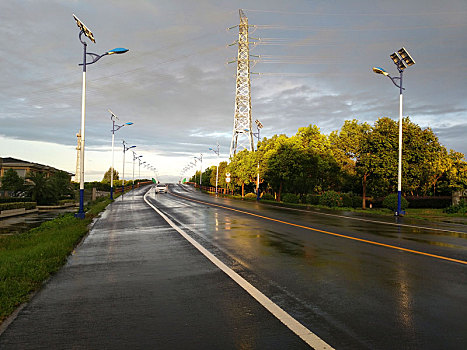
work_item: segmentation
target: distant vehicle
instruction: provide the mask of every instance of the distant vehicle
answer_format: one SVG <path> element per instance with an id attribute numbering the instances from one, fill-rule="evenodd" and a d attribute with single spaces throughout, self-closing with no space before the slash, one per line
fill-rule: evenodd
<path id="1" fill-rule="evenodd" d="M 168 191 L 168 186 L 163 184 L 160 184 L 160 183 L 156 185 L 155 190 L 156 193 L 167 193 Z"/>

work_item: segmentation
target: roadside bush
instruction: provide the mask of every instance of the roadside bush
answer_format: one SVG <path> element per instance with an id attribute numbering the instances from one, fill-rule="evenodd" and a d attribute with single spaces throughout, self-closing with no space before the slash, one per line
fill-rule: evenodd
<path id="1" fill-rule="evenodd" d="M 254 193 L 247 193 L 244 197 L 245 200 L 256 200 L 256 194 Z"/>
<path id="2" fill-rule="evenodd" d="M 17 209 L 24 208 L 30 210 L 28 209 L 32 209 L 36 208 L 36 202 L 15 202 L 13 203 L 0 203 L 0 211 L 5 210 Z"/>
<path id="3" fill-rule="evenodd" d="M 352 207 L 355 208 L 362 208 L 363 200 L 362 196 L 354 195 L 352 197 Z"/>
<path id="4" fill-rule="evenodd" d="M 321 195 L 319 202 L 319 204 L 333 208 L 334 207 L 340 207 L 343 205 L 343 201 L 341 195 L 338 193 L 334 191 L 326 191 L 325 193 Z"/>
<path id="5" fill-rule="evenodd" d="M 451 196 L 445 196 L 431 197 L 428 196 L 424 197 L 406 197 L 410 204 L 410 208 L 422 208 L 441 209 L 449 207 L 451 204 L 452 200 Z"/>
<path id="6" fill-rule="evenodd" d="M 0 203 L 8 203 L 25 202 L 32 202 L 32 198 L 30 197 L 9 197 L 3 198 L 4 197 L 0 198 Z"/>
<path id="7" fill-rule="evenodd" d="M 343 193 L 342 196 L 342 206 L 345 207 L 351 207 L 353 206 L 352 195 L 347 193 Z"/>
<path id="8" fill-rule="evenodd" d="M 320 200 L 320 195 L 312 194 L 307 194 L 306 197 L 306 202 L 307 204 L 318 205 Z"/>
<path id="9" fill-rule="evenodd" d="M 263 193 L 261 197 L 261 199 L 266 200 L 271 200 L 271 201 L 275 200 L 274 196 L 272 194 L 268 193 Z"/>
<path id="10" fill-rule="evenodd" d="M 292 193 L 286 193 L 282 195 L 282 202 L 287 203 L 299 203 L 299 199 L 297 195 Z"/>
<path id="11" fill-rule="evenodd" d="M 391 194 L 387 196 L 386 196 L 383 201 L 383 207 L 396 211 L 398 206 L 398 194 Z M 409 206 L 409 203 L 402 195 L 401 200 L 401 209 L 404 210 Z"/>
<path id="12" fill-rule="evenodd" d="M 465 200 L 461 200 L 457 205 L 452 205 L 448 207 L 443 210 L 446 213 L 451 214 L 458 213 L 463 214 L 467 214 L 467 203 Z"/>

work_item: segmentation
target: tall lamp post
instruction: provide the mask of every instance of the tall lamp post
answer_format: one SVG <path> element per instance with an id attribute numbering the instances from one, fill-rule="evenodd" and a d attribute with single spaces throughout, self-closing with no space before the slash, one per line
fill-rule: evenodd
<path id="1" fill-rule="evenodd" d="M 123 161 L 122 182 L 122 195 L 124 194 L 125 178 L 125 155 L 126 151 L 132 148 L 133 148 L 137 147 L 135 145 L 127 147 L 125 144 L 125 141 L 123 141 Z"/>
<path id="2" fill-rule="evenodd" d="M 196 187 L 197 177 L 196 173 L 196 169 L 197 159 L 198 159 L 195 155 L 194 157 L 194 162 L 195 178 L 195 183 L 194 187 Z"/>
<path id="3" fill-rule="evenodd" d="M 136 153 L 133 151 L 132 150 L 133 156 L 133 176 L 132 191 L 134 188 L 135 178 L 134 176 L 135 160 L 139 160 L 142 156 L 143 155 L 137 156 L 136 157 Z"/>
<path id="4" fill-rule="evenodd" d="M 402 187 L 401 183 L 402 175 L 402 132 L 403 110 L 403 72 L 407 67 L 415 64 L 415 62 L 409 54 L 404 47 L 397 51 L 390 55 L 390 56 L 397 68 L 399 73 L 399 77 L 391 77 L 387 71 L 380 67 L 374 67 L 373 70 L 374 73 L 383 75 L 388 77 L 396 87 L 398 87 L 400 92 L 399 121 L 399 138 L 398 161 L 398 203 L 397 210 L 395 213 L 396 216 L 402 216 L 406 213 L 401 208 L 401 193 Z"/>
<path id="5" fill-rule="evenodd" d="M 200 161 L 200 179 L 199 183 L 200 185 L 200 189 L 201 191 L 202 179 L 202 163 L 203 155 L 201 152 L 199 159 L 198 157 L 194 157 L 195 159 L 195 163 L 197 159 L 198 160 Z"/>
<path id="6" fill-rule="evenodd" d="M 218 164 L 216 168 L 216 197 L 218 193 L 218 170 L 220 162 L 219 163 L 220 152 L 219 147 L 219 143 L 217 143 L 217 149 L 209 148 L 209 150 L 213 151 L 216 155 L 217 153 L 218 160 Z"/>
<path id="7" fill-rule="evenodd" d="M 258 120 L 255 120 L 255 121 L 257 128 L 257 133 L 253 133 L 253 135 L 257 137 L 258 142 L 257 146 L 257 150 L 258 150 L 258 146 L 260 139 L 260 131 L 263 127 L 262 123 Z M 260 175 L 259 173 L 260 163 L 258 158 L 257 169 L 257 184 L 256 188 L 257 200 L 261 199 L 260 198 L 259 187 Z"/>
<path id="8" fill-rule="evenodd" d="M 110 199 L 113 200 L 113 185 L 114 165 L 114 137 L 115 131 L 117 131 L 121 128 L 127 125 L 132 125 L 133 123 L 132 122 L 128 122 L 121 125 L 117 125 L 114 120 L 119 120 L 117 116 L 109 109 L 108 111 L 111 113 L 112 127 L 112 157 L 111 178 L 111 184 L 110 195 Z"/>
<path id="9" fill-rule="evenodd" d="M 83 46 L 83 64 L 78 64 L 83 66 L 82 100 L 81 127 L 80 132 L 81 136 L 80 149 L 80 198 L 79 211 L 75 215 L 77 218 L 84 219 L 85 215 L 84 208 L 84 160 L 85 138 L 85 106 L 86 84 L 86 66 L 94 63 L 104 56 L 114 54 L 122 54 L 128 51 L 128 49 L 122 48 L 118 48 L 108 51 L 101 55 L 87 52 L 87 44 L 82 37 L 84 35 L 90 40 L 95 43 L 95 39 L 91 31 L 73 14 L 73 16 L 80 30 L 79 39 Z M 91 57 L 92 61 L 87 63 L 87 54 Z"/>

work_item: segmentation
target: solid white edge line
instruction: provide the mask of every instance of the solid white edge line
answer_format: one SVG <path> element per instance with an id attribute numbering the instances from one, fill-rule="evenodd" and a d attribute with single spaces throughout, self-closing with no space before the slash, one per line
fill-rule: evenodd
<path id="1" fill-rule="evenodd" d="M 314 349 L 327 350 L 333 349 L 332 347 L 304 326 L 295 319 L 266 296 L 242 277 L 222 262 L 185 232 L 181 229 L 163 213 L 149 202 L 146 197 L 151 190 L 149 190 L 144 196 L 145 202 L 154 210 L 173 228 L 197 249 L 214 264 L 240 286 L 286 326 L 293 332 Z"/>

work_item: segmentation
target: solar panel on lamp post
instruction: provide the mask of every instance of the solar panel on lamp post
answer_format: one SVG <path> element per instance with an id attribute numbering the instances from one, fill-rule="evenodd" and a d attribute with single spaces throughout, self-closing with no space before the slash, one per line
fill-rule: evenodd
<path id="1" fill-rule="evenodd" d="M 395 52 L 390 56 L 397 68 L 399 73 L 399 77 L 392 77 L 383 68 L 377 67 L 372 68 L 374 73 L 383 75 L 388 77 L 396 87 L 398 87 L 400 92 L 399 105 L 399 129 L 398 152 L 398 199 L 397 210 L 395 213 L 396 216 L 401 216 L 405 215 L 405 211 L 403 211 L 401 207 L 402 187 L 402 132 L 403 110 L 403 89 L 403 72 L 407 67 L 415 64 L 415 62 L 403 46 L 397 53 Z"/>
<path id="2" fill-rule="evenodd" d="M 80 135 L 81 133 L 80 149 L 80 196 L 79 209 L 75 216 L 81 219 L 85 219 L 84 204 L 84 160 L 85 138 L 85 107 L 86 85 L 86 66 L 96 62 L 101 58 L 107 55 L 127 53 L 128 49 L 122 48 L 118 48 L 108 51 L 101 55 L 87 52 L 87 42 L 82 38 L 83 34 L 90 40 L 95 43 L 96 42 L 92 32 L 73 14 L 73 18 L 74 18 L 80 31 L 79 35 L 79 39 L 83 46 L 83 62 L 78 65 L 83 66 L 82 100 L 81 124 Z M 91 57 L 92 61 L 87 63 L 87 54 Z"/>

